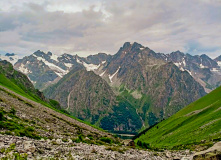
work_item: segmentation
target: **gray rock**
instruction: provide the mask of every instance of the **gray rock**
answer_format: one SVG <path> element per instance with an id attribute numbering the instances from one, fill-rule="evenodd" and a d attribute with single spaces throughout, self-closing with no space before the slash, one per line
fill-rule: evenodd
<path id="1" fill-rule="evenodd" d="M 0 148 L 3 148 L 5 146 L 4 142 L 0 142 Z"/>
<path id="2" fill-rule="evenodd" d="M 23 147 L 25 151 L 33 153 L 34 152 L 35 152 L 36 147 L 35 146 L 33 142 L 34 141 L 24 141 L 23 143 Z"/>

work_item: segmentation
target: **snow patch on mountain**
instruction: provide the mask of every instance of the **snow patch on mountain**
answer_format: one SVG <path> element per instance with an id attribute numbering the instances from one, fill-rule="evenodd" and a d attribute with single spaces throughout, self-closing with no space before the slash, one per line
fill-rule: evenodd
<path id="1" fill-rule="evenodd" d="M 178 67 L 182 65 L 180 61 L 179 63 L 173 63 Z"/>
<path id="2" fill-rule="evenodd" d="M 218 66 L 221 66 L 221 61 L 217 61 Z"/>
<path id="3" fill-rule="evenodd" d="M 73 65 L 74 64 L 68 63 L 64 63 L 65 66 L 69 68 L 71 68 Z"/>
<path id="4" fill-rule="evenodd" d="M 19 71 L 20 71 L 25 74 L 28 75 L 26 74 L 33 73 L 31 71 L 26 68 L 24 64 L 21 64 L 20 68 L 19 66 Z"/>
<path id="5" fill-rule="evenodd" d="M 57 61 L 58 63 L 58 58 L 57 60 L 58 56 L 54 54 L 52 54 L 50 58 L 53 60 Z"/>
<path id="6" fill-rule="evenodd" d="M 185 71 L 182 66 L 180 69 L 181 71 Z"/>
<path id="7" fill-rule="evenodd" d="M 50 68 L 55 71 L 55 72 L 59 77 L 63 77 L 64 75 L 68 73 L 68 71 L 64 70 L 63 69 L 59 67 L 54 64 L 47 61 L 41 57 L 37 57 L 38 60 L 41 61 Z"/>
<path id="8" fill-rule="evenodd" d="M 77 61 L 77 62 L 81 64 L 85 67 L 87 71 L 93 71 L 99 68 L 100 67 L 100 63 L 99 65 L 92 64 L 88 64 L 84 62 L 79 60 L 78 58 Z"/>
<path id="9" fill-rule="evenodd" d="M 183 60 L 183 65 L 186 66 L 186 63 L 184 57 Z"/>
<path id="10" fill-rule="evenodd" d="M 115 73 L 111 75 L 109 75 L 110 82 L 112 83 L 113 81 L 111 80 L 115 77 L 114 76 L 119 72 L 120 66 Z"/>
<path id="11" fill-rule="evenodd" d="M 192 77 L 192 74 L 189 70 L 185 69 L 185 71 L 187 71 Z"/>
<path id="12" fill-rule="evenodd" d="M 208 67 L 204 66 L 201 62 L 200 67 L 201 68 L 206 68 Z"/>
<path id="13" fill-rule="evenodd" d="M 100 77 L 101 75 L 101 77 L 105 74 L 106 70 L 99 75 Z"/>
<path id="14" fill-rule="evenodd" d="M 219 72 L 220 71 L 216 68 L 212 68 L 211 71 L 215 72 Z"/>

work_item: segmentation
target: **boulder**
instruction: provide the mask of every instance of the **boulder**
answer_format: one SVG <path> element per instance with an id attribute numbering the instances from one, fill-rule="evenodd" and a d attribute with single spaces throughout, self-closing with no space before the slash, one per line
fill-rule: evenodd
<path id="1" fill-rule="evenodd" d="M 23 143 L 23 147 L 26 152 L 31 152 L 31 153 L 35 152 L 36 147 L 35 146 L 33 142 L 34 141 L 24 141 Z"/>

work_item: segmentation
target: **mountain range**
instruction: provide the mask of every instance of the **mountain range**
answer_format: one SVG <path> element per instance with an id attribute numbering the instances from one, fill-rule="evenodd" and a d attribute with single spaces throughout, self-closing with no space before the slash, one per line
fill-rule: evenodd
<path id="1" fill-rule="evenodd" d="M 135 42 L 133 43 L 126 42 L 115 55 L 108 55 L 104 53 L 100 53 L 92 56 L 82 57 L 75 55 L 64 54 L 60 56 L 56 56 L 50 52 L 46 53 L 39 50 L 31 55 L 17 61 L 14 66 L 14 68 L 26 74 L 37 88 L 44 91 L 46 97 L 59 101 L 64 108 L 74 116 L 108 130 L 122 132 L 136 132 L 143 128 L 154 124 L 161 120 L 169 117 L 185 106 L 205 95 L 209 88 L 205 87 L 211 86 L 215 87 L 218 83 L 219 79 L 219 67 L 217 62 L 204 55 L 200 56 L 192 56 L 188 54 L 184 54 L 178 51 L 168 54 L 157 53 L 150 49 Z M 202 81 L 209 85 L 203 85 Z"/>
<path id="2" fill-rule="evenodd" d="M 26 74 L 34 84 L 36 88 L 43 90 L 49 85 L 55 83 L 66 74 L 76 65 L 83 65 L 87 71 L 95 71 L 96 74 L 100 73 L 99 75 L 103 76 L 104 72 L 101 72 L 104 65 L 112 61 L 116 61 L 116 55 L 108 55 L 104 53 L 100 53 L 86 57 L 80 57 L 77 55 L 63 54 L 59 56 L 51 53 L 52 52 L 45 53 L 39 50 L 30 55 L 23 58 L 17 61 L 18 57 L 13 54 L 5 54 L 7 55 L 16 60 L 15 67 L 18 70 Z M 185 54 L 179 51 L 173 52 L 169 54 L 157 53 L 151 50 L 155 55 L 151 54 L 159 61 L 163 63 L 169 62 L 173 62 L 181 71 L 186 71 L 198 82 L 202 85 L 207 93 L 216 88 L 220 85 L 221 79 L 221 68 L 220 70 L 221 62 L 221 56 L 214 59 L 212 59 L 206 55 L 195 55 Z M 141 53 L 151 49 L 147 48 L 135 42 L 133 43 L 134 44 L 127 42 L 123 45 L 124 47 L 132 45 L 140 49 Z M 114 72 L 118 69 L 114 68 L 110 70 L 110 73 Z M 8 56 L 0 57 L 3 61 L 3 59 L 7 60 Z"/>

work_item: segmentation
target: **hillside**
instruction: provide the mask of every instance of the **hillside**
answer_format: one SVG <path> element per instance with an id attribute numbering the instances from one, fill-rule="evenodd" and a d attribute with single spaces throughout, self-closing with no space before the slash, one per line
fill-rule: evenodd
<path id="1" fill-rule="evenodd" d="M 136 143 L 141 146 L 145 145 L 154 148 L 167 148 L 180 149 L 200 147 L 203 148 L 202 146 L 212 146 L 213 142 L 221 140 L 221 134 L 220 130 L 221 120 L 221 88 L 221 86 L 207 95 L 189 105 L 181 110 L 177 113 L 166 120 L 163 121 L 147 131 L 135 140 Z"/>

